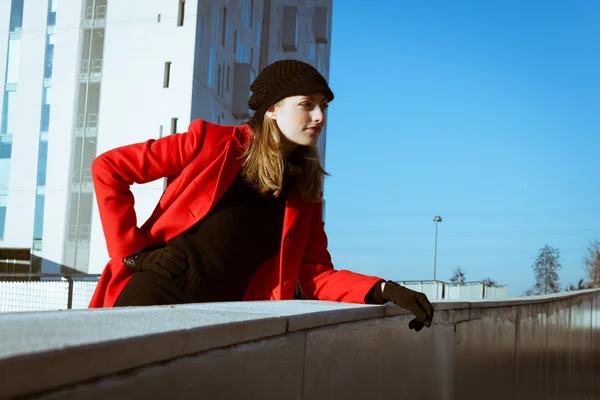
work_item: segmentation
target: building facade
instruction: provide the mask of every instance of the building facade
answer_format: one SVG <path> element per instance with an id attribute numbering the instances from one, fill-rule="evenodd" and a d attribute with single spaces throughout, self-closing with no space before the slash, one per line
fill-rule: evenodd
<path id="1" fill-rule="evenodd" d="M 278 59 L 295 58 L 311 63 L 328 79 L 331 33 L 332 0 L 1 0 L 0 5 L 0 61 L 0 78 L 3 82 L 0 104 L 0 248 L 29 248 L 39 262 L 31 264 L 30 271 L 55 273 L 67 268 L 89 273 L 100 273 L 108 259 L 104 238 L 93 191 L 90 166 L 96 155 L 115 147 L 186 131 L 190 121 L 199 118 L 222 124 L 240 124 L 248 118 L 249 84 L 263 67 Z M 139 226 L 150 215 L 164 188 L 164 180 L 132 186 Z M 324 130 L 319 145 L 324 159 L 326 134 Z"/>

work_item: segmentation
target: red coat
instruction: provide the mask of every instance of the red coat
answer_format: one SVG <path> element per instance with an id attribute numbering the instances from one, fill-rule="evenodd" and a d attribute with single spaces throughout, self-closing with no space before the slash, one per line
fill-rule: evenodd
<path id="1" fill-rule="evenodd" d="M 251 135 L 249 126 L 221 126 L 197 120 L 190 123 L 189 132 L 113 149 L 97 157 L 92 164 L 93 181 L 110 260 L 103 272 L 89 307 L 112 307 L 133 273 L 123 265 L 122 258 L 154 245 L 163 244 L 187 230 L 203 218 L 222 196 L 242 167 L 241 155 Z M 362 275 L 342 270 L 334 270 L 327 247 L 327 240 L 322 219 L 322 202 L 303 202 L 297 191 L 292 190 L 287 201 L 281 246 L 278 254 L 260 267 L 254 275 L 245 293 L 244 300 L 285 300 L 293 298 L 296 283 L 298 279 L 305 296 L 311 299 L 364 303 L 365 296 L 380 278 Z M 129 185 L 149 182 L 168 176 L 168 185 L 153 213 L 140 229 L 137 226 L 133 195 Z"/>

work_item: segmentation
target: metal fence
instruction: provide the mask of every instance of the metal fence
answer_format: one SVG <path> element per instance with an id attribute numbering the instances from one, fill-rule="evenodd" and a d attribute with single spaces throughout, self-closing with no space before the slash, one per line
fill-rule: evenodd
<path id="1" fill-rule="evenodd" d="M 25 274 L 0 274 L 0 313 L 15 312 L 60 310 L 73 309 L 83 309 L 87 308 L 97 284 L 100 275 Z M 480 282 L 473 282 L 462 284 L 451 284 L 439 281 L 397 281 L 402 285 L 414 290 L 425 293 L 429 299 L 446 299 L 457 300 L 505 298 L 507 294 L 507 285 L 489 287 Z"/>
<path id="2" fill-rule="evenodd" d="M 0 313 L 15 312 L 60 310 L 73 309 L 83 309 L 87 308 L 97 284 L 100 275 L 73 275 L 51 274 L 0 274 Z"/>

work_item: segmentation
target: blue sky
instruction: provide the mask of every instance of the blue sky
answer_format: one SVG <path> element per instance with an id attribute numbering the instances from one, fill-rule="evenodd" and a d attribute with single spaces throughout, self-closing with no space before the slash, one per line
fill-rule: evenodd
<path id="1" fill-rule="evenodd" d="M 366 6 L 364 1 L 334 0 L 330 84 L 336 96 L 328 112 L 326 168 L 332 176 L 326 179 L 326 230 L 335 267 L 398 280 L 432 279 L 433 262 L 434 215 L 443 216 L 438 233 L 437 278 L 446 281 L 457 266 L 464 268 L 468 281 L 489 277 L 509 286 L 509 295 L 518 296 L 535 283 L 531 266 L 536 255 L 545 244 L 560 248 L 562 257 L 561 284 L 575 283 L 584 276 L 582 259 L 590 240 L 600 239 L 600 22 L 600 1 L 386 1 Z"/>

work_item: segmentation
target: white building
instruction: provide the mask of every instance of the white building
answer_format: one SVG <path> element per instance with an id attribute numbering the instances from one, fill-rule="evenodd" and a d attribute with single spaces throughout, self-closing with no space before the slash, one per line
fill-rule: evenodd
<path id="1" fill-rule="evenodd" d="M 332 0 L 0 0 L 0 61 L 3 94 L 0 99 L 0 248 L 29 248 L 42 259 L 41 269 L 34 266 L 32 272 L 59 272 L 61 265 L 90 273 L 100 273 L 108 259 L 104 238 L 91 183 L 90 165 L 95 156 L 114 147 L 185 131 L 191 120 L 199 118 L 223 124 L 240 124 L 248 115 L 249 85 L 261 68 L 278 59 L 295 58 L 310 62 L 328 79 L 331 33 Z M 149 216 L 164 188 L 163 180 L 133 187 L 139 226 Z M 324 154 L 326 137 L 324 132 L 320 146 Z"/>

